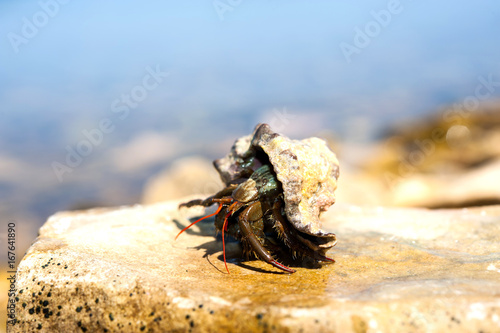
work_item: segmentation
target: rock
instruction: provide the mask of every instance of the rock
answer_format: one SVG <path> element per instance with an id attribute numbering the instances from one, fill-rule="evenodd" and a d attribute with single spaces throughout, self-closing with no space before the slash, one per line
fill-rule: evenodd
<path id="1" fill-rule="evenodd" d="M 363 186 L 371 189 L 376 195 L 370 197 L 379 199 L 371 202 L 383 205 L 390 205 L 437 208 L 466 207 L 473 205 L 500 204 L 500 193 L 498 185 L 500 166 L 500 104 L 483 105 L 472 113 L 456 108 L 449 108 L 428 117 L 405 126 L 401 126 L 371 147 L 372 156 L 366 159 L 361 172 L 355 175 Z M 351 196 L 347 199 L 351 202 L 359 202 L 355 196 Z"/>
<path id="2" fill-rule="evenodd" d="M 397 205 L 402 206 L 415 206 L 435 208 L 463 207 L 496 204 L 500 202 L 500 187 L 496 185 L 500 179 L 500 158 L 485 164 L 459 174 L 430 175 L 422 174 L 415 175 L 401 180 L 394 184 L 391 201 Z"/>
<path id="3" fill-rule="evenodd" d="M 142 203 L 148 204 L 181 198 L 189 195 L 202 193 L 204 197 L 208 196 L 222 189 L 223 185 L 218 174 L 214 168 L 213 163 L 207 159 L 199 156 L 189 156 L 177 160 L 169 167 L 150 179 L 145 186 L 143 193 Z"/>
<path id="4" fill-rule="evenodd" d="M 40 230 L 40 234 L 19 265 L 17 272 L 17 323 L 9 332 L 142 332 L 191 331 L 202 332 L 238 331 L 255 332 L 267 331 L 288 332 L 310 331 L 321 332 L 371 332 L 386 331 L 439 332 L 446 331 L 461 332 L 498 331 L 500 327 L 500 206 L 453 210 L 436 210 L 350 206 L 337 204 L 322 216 L 323 228 L 337 234 L 339 242 L 328 254 L 337 261 L 318 269 L 298 268 L 295 274 L 283 274 L 260 260 L 250 261 L 240 260 L 241 251 L 237 243 L 226 243 L 230 274 L 225 273 L 222 257 L 222 244 L 214 235 L 213 222 L 200 222 L 187 231 L 175 242 L 174 236 L 195 217 L 205 213 L 199 207 L 177 210 L 178 200 L 159 204 L 72 212 L 62 212 L 52 216 Z"/>
<path id="5" fill-rule="evenodd" d="M 415 120 L 408 124 L 395 127 L 383 140 L 385 145 L 370 163 L 370 167 L 374 170 L 390 171 L 402 175 L 407 172 L 416 173 L 455 172 L 474 168 L 491 160 L 500 157 L 500 147 L 498 143 L 500 139 L 500 103 L 488 105 L 483 105 L 473 112 L 468 113 L 453 106 L 432 114 L 419 120 Z M 401 164 L 406 164 L 402 169 Z"/>

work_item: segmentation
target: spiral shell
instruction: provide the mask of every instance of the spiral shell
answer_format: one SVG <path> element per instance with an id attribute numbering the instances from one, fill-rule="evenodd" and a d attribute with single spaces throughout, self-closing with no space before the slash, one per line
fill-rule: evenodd
<path id="1" fill-rule="evenodd" d="M 271 164 L 283 188 L 286 216 L 296 229 L 307 234 L 323 238 L 318 246 L 322 248 L 329 248 L 335 244 L 335 235 L 321 230 L 320 214 L 328 209 L 335 201 L 335 193 L 339 171 L 339 164 L 335 154 L 328 147 L 325 141 L 315 137 L 302 140 L 293 140 L 272 131 L 268 124 L 258 124 L 252 134 L 238 139 L 227 156 L 213 162 L 223 181 L 227 185 L 240 178 L 244 169 L 248 167 L 250 156 L 256 156 L 252 162 L 256 167 L 266 163 Z"/>

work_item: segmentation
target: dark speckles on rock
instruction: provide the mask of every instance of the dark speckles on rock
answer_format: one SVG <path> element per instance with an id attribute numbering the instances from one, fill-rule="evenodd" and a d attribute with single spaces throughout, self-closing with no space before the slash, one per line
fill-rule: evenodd
<path id="1" fill-rule="evenodd" d="M 154 316 L 155 312 L 153 311 L 148 315 L 150 316 Z"/>
<path id="2" fill-rule="evenodd" d="M 32 309 L 29 309 L 29 314 L 32 314 L 30 315 L 34 314 L 35 311 L 34 308 L 30 308 Z"/>
<path id="3" fill-rule="evenodd" d="M 99 298 L 96 298 L 95 301 L 96 304 L 100 303 L 99 302 Z"/>
<path id="4" fill-rule="evenodd" d="M 79 306 L 76 308 L 76 312 L 81 312 L 82 308 L 83 307 Z"/>
<path id="5" fill-rule="evenodd" d="M 45 301 L 43 301 L 42 305 L 45 307 L 47 307 L 49 303 L 46 299 Z"/>
<path id="6" fill-rule="evenodd" d="M 53 294 L 49 291 L 47 295 L 47 297 L 51 297 L 52 295 Z"/>
<path id="7" fill-rule="evenodd" d="M 260 320 L 263 318 L 263 314 L 260 313 L 256 315 L 256 317 L 259 321 Z"/>
<path id="8" fill-rule="evenodd" d="M 63 307 L 60 305 L 58 305 L 57 308 L 60 309 Z"/>
<path id="9" fill-rule="evenodd" d="M 153 321 L 157 322 L 162 320 L 161 316 L 159 316 L 153 319 L 155 320 Z"/>
<path id="10" fill-rule="evenodd" d="M 109 318 L 112 322 L 114 319 L 113 315 L 111 312 L 109 315 Z"/>
<path id="11" fill-rule="evenodd" d="M 27 304 L 23 302 L 22 305 L 23 308 L 26 308 Z"/>
<path id="12" fill-rule="evenodd" d="M 42 325 L 40 324 L 38 324 L 37 328 L 39 331 L 42 327 Z"/>
<path id="13" fill-rule="evenodd" d="M 185 317 L 186 320 L 190 319 L 190 315 L 188 313 Z"/>
<path id="14" fill-rule="evenodd" d="M 147 326 L 141 326 L 140 329 L 142 331 L 144 331 L 146 327 Z"/>
<path id="15" fill-rule="evenodd" d="M 195 325 L 193 320 L 191 320 L 190 323 L 190 327 L 193 328 L 194 326 Z"/>

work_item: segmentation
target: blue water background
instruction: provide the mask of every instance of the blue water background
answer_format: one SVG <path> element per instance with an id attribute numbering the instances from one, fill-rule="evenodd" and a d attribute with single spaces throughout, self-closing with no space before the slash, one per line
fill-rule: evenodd
<path id="1" fill-rule="evenodd" d="M 361 142 L 373 139 L 384 128 L 399 121 L 423 117 L 450 103 L 459 103 L 473 94 L 481 76 L 500 80 L 500 3 L 496 1 L 364 1 L 280 1 L 276 0 L 232 1 L 68 1 L 0 1 L 0 151 L 5 163 L 0 181 L 0 197 L 6 217 L 42 222 L 55 211 L 86 201 L 101 204 L 129 204 L 139 200 L 142 186 L 147 178 L 179 157 L 197 153 L 215 159 L 237 137 L 251 132 L 257 122 L 277 120 L 285 111 L 290 117 L 277 123 L 286 135 L 298 137 L 329 131 L 342 140 Z M 163 136 L 173 143 L 163 157 L 142 167 L 122 170 L 119 150 L 140 137 Z M 53 162 L 64 163 L 69 150 L 85 140 L 84 131 L 98 128 L 102 119 L 110 119 L 114 127 L 71 172 L 58 179 L 53 169 Z M 142 84 L 149 68 L 169 74 L 122 118 L 112 104 Z M 348 44 L 358 49 L 348 57 L 341 48 Z M 488 99 L 499 98 L 500 90 L 498 86 Z M 36 31 L 26 35 L 28 24 L 35 25 Z"/>

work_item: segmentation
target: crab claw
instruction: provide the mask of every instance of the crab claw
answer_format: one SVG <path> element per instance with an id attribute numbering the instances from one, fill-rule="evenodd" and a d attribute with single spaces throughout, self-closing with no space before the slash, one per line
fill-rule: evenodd
<path id="1" fill-rule="evenodd" d="M 331 258 L 325 256 L 320 260 L 327 261 L 335 262 L 335 260 Z"/>
<path id="2" fill-rule="evenodd" d="M 260 208 L 260 204 L 255 204 L 250 206 L 249 206 L 242 212 L 238 218 L 238 222 L 243 238 L 247 240 L 254 251 L 261 259 L 271 265 L 288 273 L 293 273 L 296 271 L 276 261 L 271 255 L 264 247 L 258 239 L 250 227 L 249 222 L 251 214 L 254 213 L 259 217 L 262 217 L 254 211 Z"/>
<path id="3" fill-rule="evenodd" d="M 296 272 L 296 271 L 280 263 L 273 259 L 273 260 L 267 262 L 270 264 L 275 267 L 280 269 L 288 273 L 292 273 Z"/>

